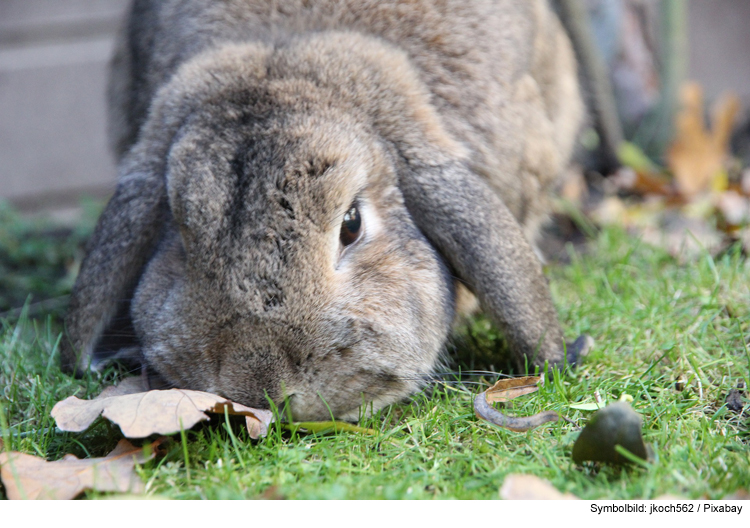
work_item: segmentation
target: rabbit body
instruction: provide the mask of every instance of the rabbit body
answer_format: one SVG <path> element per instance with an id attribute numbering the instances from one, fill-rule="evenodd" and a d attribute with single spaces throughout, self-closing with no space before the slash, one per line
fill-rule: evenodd
<path id="1" fill-rule="evenodd" d="M 135 0 L 117 47 L 110 84 L 110 130 L 120 172 L 117 190 L 100 220 L 71 299 L 62 363 L 73 371 L 97 365 L 114 351 L 101 345 L 124 306 L 136 332 L 138 357 L 167 385 L 210 391 L 258 408 L 287 400 L 296 419 L 354 418 L 362 405 L 375 409 L 413 393 L 435 366 L 456 315 L 457 283 L 465 284 L 507 336 L 519 360 L 562 362 L 564 343 L 546 282 L 531 245 L 548 209 L 547 193 L 571 155 L 582 112 L 573 53 L 559 23 L 543 0 L 436 0 L 389 2 L 378 0 Z M 354 210 L 361 222 L 352 243 L 343 233 L 357 222 L 341 223 Z"/>

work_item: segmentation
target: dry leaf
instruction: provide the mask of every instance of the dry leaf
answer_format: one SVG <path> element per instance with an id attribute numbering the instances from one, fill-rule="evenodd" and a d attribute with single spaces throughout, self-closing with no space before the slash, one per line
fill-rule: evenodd
<path id="1" fill-rule="evenodd" d="M 273 420 L 273 412 L 266 410 L 259 410 L 235 403 L 216 395 L 204 392 L 178 389 L 170 389 L 109 396 L 106 390 L 95 400 L 81 400 L 72 396 L 56 404 L 51 413 L 60 429 L 71 432 L 80 432 L 86 429 L 101 415 L 119 426 L 126 438 L 142 438 L 155 434 L 173 434 L 193 427 L 196 423 L 209 419 L 205 412 L 224 414 L 225 410 L 228 414 L 245 416 L 250 438 L 258 438 L 265 435 L 270 424 Z"/>
<path id="2" fill-rule="evenodd" d="M 733 493 L 723 497 L 723 500 L 750 500 L 750 492 L 745 489 L 739 489 Z"/>
<path id="3" fill-rule="evenodd" d="M 597 223 L 603 225 L 608 225 L 617 224 L 626 227 L 625 220 L 627 216 L 628 212 L 627 208 L 622 200 L 616 196 L 609 196 L 600 201 L 594 208 L 589 211 L 589 216 Z"/>
<path id="4" fill-rule="evenodd" d="M 657 173 L 636 173 L 630 184 L 629 190 L 642 195 L 656 195 L 669 197 L 671 198 L 676 195 L 670 183 L 663 178 Z"/>
<path id="5" fill-rule="evenodd" d="M 490 403 L 499 402 L 505 402 L 527 394 L 535 392 L 542 385 L 544 380 L 543 376 L 525 376 L 527 377 L 509 378 L 501 380 L 485 391 L 486 400 Z"/>
<path id="6" fill-rule="evenodd" d="M 689 198 L 715 187 L 718 181 L 725 180 L 724 164 L 728 156 L 729 141 L 734 121 L 739 109 L 739 99 L 733 95 L 726 95 L 718 101 L 713 113 L 713 130 L 707 130 L 703 116 L 703 95 L 701 87 L 695 83 L 689 83 L 682 87 L 681 96 L 682 109 L 675 118 L 675 138 L 667 153 L 667 161 L 680 191 L 685 196 Z"/>
<path id="7" fill-rule="evenodd" d="M 649 195 L 658 195 L 672 198 L 676 196 L 675 190 L 671 182 L 664 173 L 664 171 L 653 163 L 637 145 L 627 142 L 623 142 L 618 151 L 618 157 L 624 166 L 608 178 L 616 190 L 626 191 L 644 196 Z"/>
<path id="8" fill-rule="evenodd" d="M 604 199 L 589 211 L 594 222 L 604 225 L 610 225 L 615 224 L 631 230 L 641 228 L 645 226 L 652 226 L 657 224 L 664 212 L 666 204 L 664 198 L 656 195 L 648 195 L 647 199 L 634 203 L 627 203 L 616 196 L 610 196 Z"/>
<path id="9" fill-rule="evenodd" d="M 105 457 L 81 460 L 72 455 L 67 455 L 61 460 L 50 462 L 38 457 L 18 452 L 4 453 L 0 454 L 0 476 L 9 499 L 72 499 L 87 490 L 106 492 L 135 493 L 143 493 L 144 485 L 134 471 L 135 466 L 153 458 L 159 445 L 163 440 L 158 440 L 145 448 L 137 448 L 123 438 L 114 450 Z"/>
<path id="10" fill-rule="evenodd" d="M 542 377 L 529 376 L 527 377 L 502 380 L 486 391 L 474 396 L 474 410 L 477 417 L 494 425 L 518 432 L 524 432 L 549 422 L 556 421 L 560 418 L 555 411 L 547 411 L 528 417 L 514 417 L 508 416 L 494 409 L 489 403 L 493 401 L 503 402 L 538 390 L 537 382 L 542 381 Z"/>
<path id="11" fill-rule="evenodd" d="M 716 207 L 728 228 L 735 228 L 747 224 L 750 219 L 750 200 L 734 191 L 730 190 L 720 194 L 716 199 Z"/>
<path id="12" fill-rule="evenodd" d="M 579 498 L 569 493 L 563 494 L 556 489 L 547 481 L 533 475 L 511 474 L 506 477 L 499 491 L 500 498 L 506 500 L 576 500 Z"/>
<path id="13" fill-rule="evenodd" d="M 678 213 L 664 215 L 658 226 L 647 226 L 632 230 L 639 235 L 643 241 L 651 245 L 664 249 L 673 257 L 682 262 L 690 262 L 707 252 L 714 255 L 723 247 L 723 236 L 705 219 L 688 217 Z"/>
<path id="14" fill-rule="evenodd" d="M 286 496 L 279 490 L 277 486 L 272 485 L 266 489 L 263 493 L 258 496 L 259 499 L 264 500 L 286 500 Z"/>

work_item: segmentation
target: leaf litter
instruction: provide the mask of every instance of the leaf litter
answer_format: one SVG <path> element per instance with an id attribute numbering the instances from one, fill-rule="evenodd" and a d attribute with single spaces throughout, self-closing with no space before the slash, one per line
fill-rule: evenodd
<path id="1" fill-rule="evenodd" d="M 161 438 L 143 447 L 137 447 L 122 438 L 113 451 L 101 458 L 81 459 L 69 454 L 60 460 L 51 462 L 36 456 L 18 452 L 0 453 L 0 478 L 5 488 L 8 499 L 73 499 L 88 490 L 137 494 L 144 493 L 145 486 L 135 471 L 136 464 L 142 464 L 156 456 L 160 445 L 164 442 L 165 438 Z"/>
<path id="2" fill-rule="evenodd" d="M 578 497 L 569 493 L 562 493 L 555 488 L 551 483 L 534 475 L 514 474 L 509 474 L 505 479 L 499 491 L 500 498 L 506 500 L 578 500 Z"/>
<path id="3" fill-rule="evenodd" d="M 100 395 L 90 401 L 71 396 L 57 403 L 51 413 L 59 429 L 66 432 L 81 432 L 86 430 L 101 416 L 118 426 L 126 438 L 145 438 L 155 434 L 164 435 L 174 434 L 189 429 L 198 423 L 209 419 L 208 413 L 241 416 L 245 418 L 249 436 L 254 439 L 266 436 L 270 425 L 275 419 L 272 411 L 248 407 L 211 393 L 182 389 L 148 390 L 143 377 L 133 377 L 122 380 L 118 385 L 105 388 Z M 143 493 L 143 484 L 134 472 L 134 467 L 154 457 L 157 448 L 167 437 L 163 437 L 142 448 L 135 447 L 127 439 L 122 439 L 113 452 L 103 458 L 79 459 L 73 455 L 67 455 L 58 461 L 50 462 L 38 457 L 18 452 L 0 454 L 1 477 L 9 499 L 31 498 L 50 499 L 72 499 L 87 490 L 136 494 Z M 377 431 L 341 422 L 306 422 L 287 424 L 285 428 L 323 434 L 330 432 L 347 432 L 376 436 Z"/>
<path id="4" fill-rule="evenodd" d="M 265 436 L 274 418 L 271 411 L 251 408 L 210 393 L 190 390 L 178 389 L 144 391 L 139 378 L 127 378 L 120 385 L 106 389 L 94 400 L 82 400 L 72 395 L 55 405 L 51 413 L 61 430 L 69 432 L 81 432 L 87 429 L 98 417 L 102 416 L 120 427 L 123 435 L 127 438 L 143 438 L 156 434 L 165 435 L 174 434 L 191 428 L 200 421 L 210 420 L 207 413 L 237 415 L 245 417 L 246 424 L 250 438 L 256 439 Z"/>
<path id="5" fill-rule="evenodd" d="M 704 98 L 701 86 L 695 83 L 685 83 L 680 92 L 680 109 L 674 120 L 675 134 L 664 155 L 665 166 L 660 166 L 645 155 L 638 146 L 624 141 L 617 152 L 624 168 L 594 184 L 597 192 L 589 193 L 587 187 L 572 195 L 564 195 L 568 203 L 581 204 L 584 215 L 599 225 L 619 225 L 649 244 L 665 249 L 672 256 L 684 262 L 692 260 L 706 251 L 714 256 L 738 241 L 746 252 L 750 252 L 750 168 L 742 169 L 742 162 L 732 156 L 730 140 L 740 109 L 740 102 L 736 95 L 728 93 L 719 98 L 712 108 L 710 124 L 704 118 Z"/>

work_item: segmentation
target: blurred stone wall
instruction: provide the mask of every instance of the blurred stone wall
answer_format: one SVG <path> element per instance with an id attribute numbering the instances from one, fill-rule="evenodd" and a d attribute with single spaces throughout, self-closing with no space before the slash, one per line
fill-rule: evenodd
<path id="1" fill-rule="evenodd" d="M 116 34 L 128 0 L 0 0 L 0 199 L 9 199 L 24 209 L 65 207 L 76 203 L 82 194 L 103 195 L 114 187 L 114 165 L 107 147 L 105 102 L 106 70 Z"/>

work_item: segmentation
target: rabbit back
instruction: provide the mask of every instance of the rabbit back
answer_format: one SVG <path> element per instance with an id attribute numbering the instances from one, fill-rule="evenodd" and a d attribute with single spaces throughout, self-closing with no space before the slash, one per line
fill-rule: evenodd
<path id="1" fill-rule="evenodd" d="M 377 0 L 232 0 L 221 2 L 194 0 L 135 0 L 117 46 L 109 89 L 111 142 L 116 155 L 120 158 L 137 139 L 155 93 L 183 63 L 202 52 L 227 42 L 281 43 L 302 34 L 325 31 L 349 31 L 375 37 L 404 51 L 427 89 L 446 129 L 467 148 L 473 168 L 485 177 L 524 228 L 527 237 L 532 242 L 549 208 L 545 195 L 570 158 L 583 110 L 579 94 L 574 54 L 560 24 L 542 0 L 428 0 L 416 2 L 384 2 Z"/>

